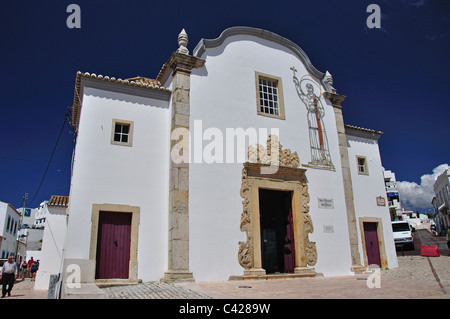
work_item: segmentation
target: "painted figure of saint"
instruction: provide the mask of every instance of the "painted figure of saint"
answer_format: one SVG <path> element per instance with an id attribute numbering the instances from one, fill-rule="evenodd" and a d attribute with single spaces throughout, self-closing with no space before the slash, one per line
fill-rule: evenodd
<path id="1" fill-rule="evenodd" d="M 308 112 L 307 117 L 308 121 L 310 142 L 311 154 L 311 160 L 310 165 L 318 166 L 322 166 L 330 168 L 334 168 L 331 160 L 325 127 L 323 123 L 323 118 L 325 115 L 325 111 L 320 99 L 320 91 L 318 96 L 316 95 L 314 85 L 320 90 L 320 86 L 315 81 L 308 77 L 304 77 L 299 81 L 295 75 L 295 69 L 293 79 L 296 88 L 297 94 L 305 105 Z"/>

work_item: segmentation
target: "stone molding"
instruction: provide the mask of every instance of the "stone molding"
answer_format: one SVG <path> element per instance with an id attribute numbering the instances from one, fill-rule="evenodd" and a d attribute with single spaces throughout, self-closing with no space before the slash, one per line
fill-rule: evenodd
<path id="1" fill-rule="evenodd" d="M 248 159 L 250 163 L 257 163 L 265 165 L 273 165 L 287 167 L 297 168 L 300 164 L 300 160 L 296 151 L 292 153 L 290 149 L 283 149 L 277 136 L 273 135 L 269 135 L 269 137 L 266 143 L 266 147 L 260 144 L 255 146 L 251 145 L 248 148 Z"/>
<path id="2" fill-rule="evenodd" d="M 92 203 L 91 222 L 91 235 L 89 255 L 89 259 L 95 266 L 97 253 L 98 229 L 100 212 L 105 212 L 128 213 L 132 214 L 130 246 L 129 276 L 128 280 L 134 281 L 138 279 L 138 250 L 140 215 L 140 207 L 120 204 L 104 203 L 102 204 Z M 93 274 L 95 277 L 95 268 L 94 266 Z"/>
<path id="3" fill-rule="evenodd" d="M 363 250 L 364 262 L 365 268 L 370 266 L 368 260 L 368 255 L 366 247 L 365 239 L 364 223 L 377 223 L 377 234 L 379 249 L 380 256 L 381 268 L 388 268 L 388 260 L 386 252 L 383 227 L 383 223 L 381 218 L 377 217 L 367 217 L 363 216 L 358 218 L 359 222 L 359 226 L 361 237 L 361 242 Z"/>
<path id="4" fill-rule="evenodd" d="M 309 212 L 309 195 L 305 174 L 306 170 L 298 167 L 300 163 L 297 153 L 287 149 L 283 149 L 276 136 L 269 136 L 266 149 L 262 145 L 250 146 L 248 150 L 249 162 L 243 164 L 240 194 L 243 199 L 242 203 L 243 207 L 240 223 L 240 230 L 246 233 L 246 242 L 239 241 L 238 260 L 244 271 L 244 276 L 248 278 L 265 276 L 266 272 L 262 267 L 261 253 L 259 211 L 259 188 L 287 191 L 292 191 L 292 203 L 295 251 L 295 266 L 294 274 L 309 276 L 315 276 L 317 272 L 307 266 L 314 266 L 317 261 L 316 243 L 309 240 L 309 235 L 314 229 Z M 280 155 L 280 165 L 277 170 L 271 174 L 263 174 L 261 168 L 269 166 L 272 159 L 274 148 Z"/>

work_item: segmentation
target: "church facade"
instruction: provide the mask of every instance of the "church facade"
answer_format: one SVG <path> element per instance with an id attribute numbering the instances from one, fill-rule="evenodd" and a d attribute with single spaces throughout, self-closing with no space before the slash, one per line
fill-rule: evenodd
<path id="1" fill-rule="evenodd" d="M 183 29 L 178 38 L 179 47 L 163 66 L 156 79 L 137 77 L 124 80 L 100 75 L 77 72 L 72 121 L 78 134 L 74 153 L 64 265 L 80 265 L 82 282 L 177 280 L 216 281 L 234 279 L 309 276 L 340 276 L 362 271 L 371 264 L 392 268 L 398 267 L 387 204 L 378 141 L 382 132 L 344 124 L 341 105 L 345 98 L 334 89 L 332 75 L 317 70 L 302 49 L 291 41 L 269 31 L 248 27 L 234 27 L 225 30 L 217 39 L 202 39 L 190 54 L 187 36 Z"/>

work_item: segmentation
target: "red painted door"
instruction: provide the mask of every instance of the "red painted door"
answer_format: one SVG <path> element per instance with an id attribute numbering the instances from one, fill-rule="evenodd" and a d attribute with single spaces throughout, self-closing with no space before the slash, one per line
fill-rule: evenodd
<path id="1" fill-rule="evenodd" d="M 104 279 L 121 278 L 125 279 L 129 278 L 130 245 L 131 241 L 131 225 L 132 213 L 104 212 L 100 212 L 99 218 L 97 247 L 96 270 L 96 279 Z"/>
<path id="2" fill-rule="evenodd" d="M 370 265 L 377 264 L 380 268 L 381 266 L 380 253 L 379 248 L 377 232 L 377 223 L 373 222 L 363 223 L 365 240 L 366 250 L 368 260 L 368 264 Z"/>

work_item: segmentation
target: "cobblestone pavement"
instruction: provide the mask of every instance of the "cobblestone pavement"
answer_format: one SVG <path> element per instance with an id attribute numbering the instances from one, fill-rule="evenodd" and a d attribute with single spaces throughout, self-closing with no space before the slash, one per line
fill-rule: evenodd
<path id="1" fill-rule="evenodd" d="M 187 288 L 182 287 L 178 285 L 167 283 L 153 281 L 135 285 L 119 286 L 102 288 L 106 293 L 108 299 L 210 299 L 211 297 L 201 293 L 193 291 Z"/>

